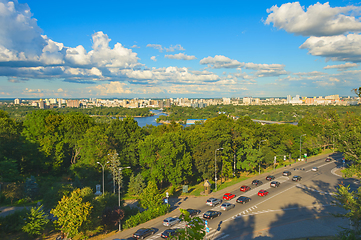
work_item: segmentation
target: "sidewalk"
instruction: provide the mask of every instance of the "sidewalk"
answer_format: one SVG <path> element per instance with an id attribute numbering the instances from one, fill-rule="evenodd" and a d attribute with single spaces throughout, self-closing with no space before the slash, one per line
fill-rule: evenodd
<path id="1" fill-rule="evenodd" d="M 257 175 L 248 179 L 243 182 L 238 183 L 221 190 L 219 190 L 208 195 L 196 197 L 189 197 L 169 198 L 169 204 L 175 208 L 174 210 L 167 214 L 156 218 L 130 229 L 125 230 L 114 234 L 103 239 L 106 240 L 115 240 L 124 239 L 127 237 L 132 235 L 137 229 L 142 228 L 149 228 L 163 221 L 164 218 L 170 217 L 179 216 L 180 214 L 179 208 L 185 209 L 190 208 L 196 208 L 200 205 L 204 205 L 207 199 L 211 197 L 218 197 L 223 196 L 226 192 L 231 192 L 238 189 L 242 184 L 248 184 L 255 179 L 264 179 L 268 175 L 277 174 L 290 169 L 296 168 L 302 164 L 306 161 L 298 161 L 284 167 Z M 337 153 L 330 153 L 308 158 L 306 162 L 311 163 L 317 159 L 324 158 Z"/>

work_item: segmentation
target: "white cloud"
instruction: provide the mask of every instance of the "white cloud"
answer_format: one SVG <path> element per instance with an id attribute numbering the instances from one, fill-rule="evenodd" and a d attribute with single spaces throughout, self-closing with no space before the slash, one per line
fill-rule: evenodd
<path id="1" fill-rule="evenodd" d="M 33 17 L 27 4 L 20 4 L 16 1 L 10 1 L 0 0 L 0 61 L 27 60 L 37 60 L 47 42 L 41 37 L 42 30 L 37 25 L 37 20 Z"/>
<path id="2" fill-rule="evenodd" d="M 261 64 L 249 63 L 245 63 L 245 66 L 243 66 L 247 69 L 260 70 L 283 70 L 285 66 L 286 65 L 278 64 Z"/>
<path id="3" fill-rule="evenodd" d="M 163 57 L 171 59 L 186 60 L 192 60 L 197 59 L 196 57 L 192 55 L 192 56 L 184 54 L 185 53 L 177 53 L 179 54 L 170 55 L 166 55 Z"/>
<path id="4" fill-rule="evenodd" d="M 179 44 L 178 44 L 174 46 L 171 45 L 169 48 L 163 48 L 167 51 L 165 52 L 174 52 L 175 50 L 184 51 L 185 49 Z"/>
<path id="5" fill-rule="evenodd" d="M 317 3 L 308 7 L 306 11 L 304 11 L 304 7 L 301 6 L 299 2 L 294 2 L 292 3 L 286 3 L 279 7 L 276 5 L 266 10 L 269 14 L 265 22 L 265 24 L 273 23 L 273 26 L 279 29 L 283 29 L 288 32 L 298 35 L 309 36 L 328 36 L 337 35 L 353 31 L 361 31 L 361 21 L 350 15 L 355 12 L 358 13 L 361 9 L 360 7 L 351 6 L 331 8 L 328 2 L 323 4 Z"/>
<path id="6" fill-rule="evenodd" d="M 348 63 L 337 65 L 329 65 L 323 68 L 324 69 L 338 69 L 336 70 L 341 71 L 351 68 L 356 67 L 359 65 L 355 63 L 351 63 L 347 62 Z"/>
<path id="7" fill-rule="evenodd" d="M 174 46 L 172 45 L 168 48 L 164 47 L 163 49 L 163 46 L 159 44 L 147 44 L 146 48 L 147 47 L 150 47 L 156 49 L 160 52 L 163 52 L 161 51 L 166 50 L 166 52 L 174 52 L 176 50 L 180 50 L 178 51 L 186 50 L 179 44 L 178 44 Z"/>
<path id="8" fill-rule="evenodd" d="M 244 63 L 242 63 L 236 60 L 233 60 L 229 58 L 222 55 L 217 55 L 214 57 L 207 57 L 200 60 L 200 64 L 202 65 L 206 65 L 207 63 L 208 67 L 211 67 L 216 69 L 219 68 L 236 68 L 243 67 L 244 65 Z"/>
<path id="9" fill-rule="evenodd" d="M 154 61 L 157 61 L 156 56 L 152 56 L 150 59 Z"/>
<path id="10" fill-rule="evenodd" d="M 339 61 L 360 62 L 361 60 L 361 35 L 357 34 L 349 34 L 345 36 L 343 35 L 324 37 L 311 37 L 306 40 L 300 47 L 302 49 L 307 49 L 311 55 L 317 56 L 321 56 L 329 58 L 335 61 Z"/>
<path id="11" fill-rule="evenodd" d="M 140 47 L 136 45 L 132 45 L 134 46 L 131 46 L 131 48 L 140 48 Z"/>
<path id="12" fill-rule="evenodd" d="M 158 50 L 161 52 L 163 51 L 163 49 L 162 45 L 158 44 L 147 44 L 146 47 L 150 47 Z"/>
<path id="13" fill-rule="evenodd" d="M 100 95 L 105 96 L 111 94 L 126 94 L 131 93 L 131 90 L 127 88 L 125 83 L 117 82 L 111 82 L 107 84 L 103 84 L 92 87 L 88 87 L 87 89 L 96 95 Z"/>

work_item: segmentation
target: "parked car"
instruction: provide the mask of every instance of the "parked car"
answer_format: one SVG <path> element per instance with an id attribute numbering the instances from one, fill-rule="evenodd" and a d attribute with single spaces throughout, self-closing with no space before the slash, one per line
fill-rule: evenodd
<path id="1" fill-rule="evenodd" d="M 163 225 L 167 227 L 173 226 L 174 225 L 180 222 L 181 220 L 178 218 L 169 217 L 163 220 Z"/>
<path id="2" fill-rule="evenodd" d="M 283 176 L 290 176 L 291 174 L 291 172 L 289 171 L 284 171 L 283 174 Z"/>
<path id="3" fill-rule="evenodd" d="M 271 175 L 270 175 L 266 177 L 266 180 L 271 181 L 275 179 L 275 177 Z"/>
<path id="4" fill-rule="evenodd" d="M 206 203 L 207 205 L 211 206 L 215 206 L 223 202 L 222 201 L 222 200 L 214 198 L 209 198 Z"/>
<path id="5" fill-rule="evenodd" d="M 241 196 L 235 201 L 238 203 L 244 204 L 252 200 L 251 199 L 251 198 L 245 196 Z"/>
<path id="6" fill-rule="evenodd" d="M 156 231 L 156 229 L 152 228 L 142 228 L 138 229 L 133 235 L 133 238 L 138 239 L 142 239 L 150 235 L 153 235 Z"/>
<path id="7" fill-rule="evenodd" d="M 296 182 L 301 180 L 303 178 L 299 176 L 294 176 L 292 179 L 292 181 L 296 181 Z"/>
<path id="8" fill-rule="evenodd" d="M 179 230 L 180 229 L 168 229 L 164 231 L 161 235 L 161 237 L 166 239 L 172 237 L 172 236 L 176 236 L 180 233 Z"/>
<path id="9" fill-rule="evenodd" d="M 325 160 L 325 162 L 330 162 L 332 159 L 329 157 L 328 156 Z"/>
<path id="10" fill-rule="evenodd" d="M 246 186 L 245 185 L 240 187 L 240 191 L 246 192 L 252 189 L 250 188 L 252 187 Z"/>
<path id="11" fill-rule="evenodd" d="M 252 183 L 252 185 L 259 186 L 263 184 L 262 181 L 258 180 L 253 180 Z"/>
<path id="12" fill-rule="evenodd" d="M 268 195 L 269 192 L 266 190 L 261 190 L 258 192 L 258 196 L 263 196 L 261 197 Z"/>
<path id="13" fill-rule="evenodd" d="M 310 170 L 317 172 L 318 171 L 318 167 L 314 167 Z"/>
<path id="14" fill-rule="evenodd" d="M 201 212 L 201 210 L 195 209 L 187 209 L 187 211 L 188 211 L 190 215 L 189 216 L 191 217 L 197 215 Z"/>
<path id="15" fill-rule="evenodd" d="M 210 210 L 208 211 L 207 212 L 203 214 L 203 218 L 206 219 L 212 219 L 221 215 L 221 212 L 217 211 Z"/>
<path id="16" fill-rule="evenodd" d="M 220 210 L 225 210 L 225 211 L 235 207 L 235 205 L 230 203 L 223 203 L 220 208 L 222 209 Z"/>
<path id="17" fill-rule="evenodd" d="M 230 200 L 236 197 L 236 195 L 231 193 L 226 193 L 225 195 L 224 193 L 223 200 Z"/>
<path id="18" fill-rule="evenodd" d="M 270 184 L 270 187 L 275 187 L 273 188 L 279 187 L 280 183 L 281 182 L 276 181 L 272 181 Z"/>

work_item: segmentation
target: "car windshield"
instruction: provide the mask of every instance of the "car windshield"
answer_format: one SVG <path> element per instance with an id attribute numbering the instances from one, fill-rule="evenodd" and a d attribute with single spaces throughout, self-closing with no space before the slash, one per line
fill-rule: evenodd
<path id="1" fill-rule="evenodd" d="M 213 213 L 211 211 L 207 211 L 205 214 L 205 215 L 209 215 Z"/>

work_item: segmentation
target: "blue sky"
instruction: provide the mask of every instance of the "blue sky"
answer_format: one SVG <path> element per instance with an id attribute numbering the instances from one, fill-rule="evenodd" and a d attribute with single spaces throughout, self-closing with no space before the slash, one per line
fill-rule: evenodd
<path id="1" fill-rule="evenodd" d="M 298 2 L 276 1 L 106 1 L 58 1 L 22 0 L 16 1 L 0 0 L 0 98 L 47 98 L 51 97 L 68 98 L 175 98 L 179 97 L 198 98 L 239 97 L 285 97 L 290 94 L 312 97 L 338 94 L 342 96 L 355 96 L 350 90 L 360 87 L 361 71 L 360 65 L 361 55 L 361 4 L 353 1 L 302 1 Z"/>

